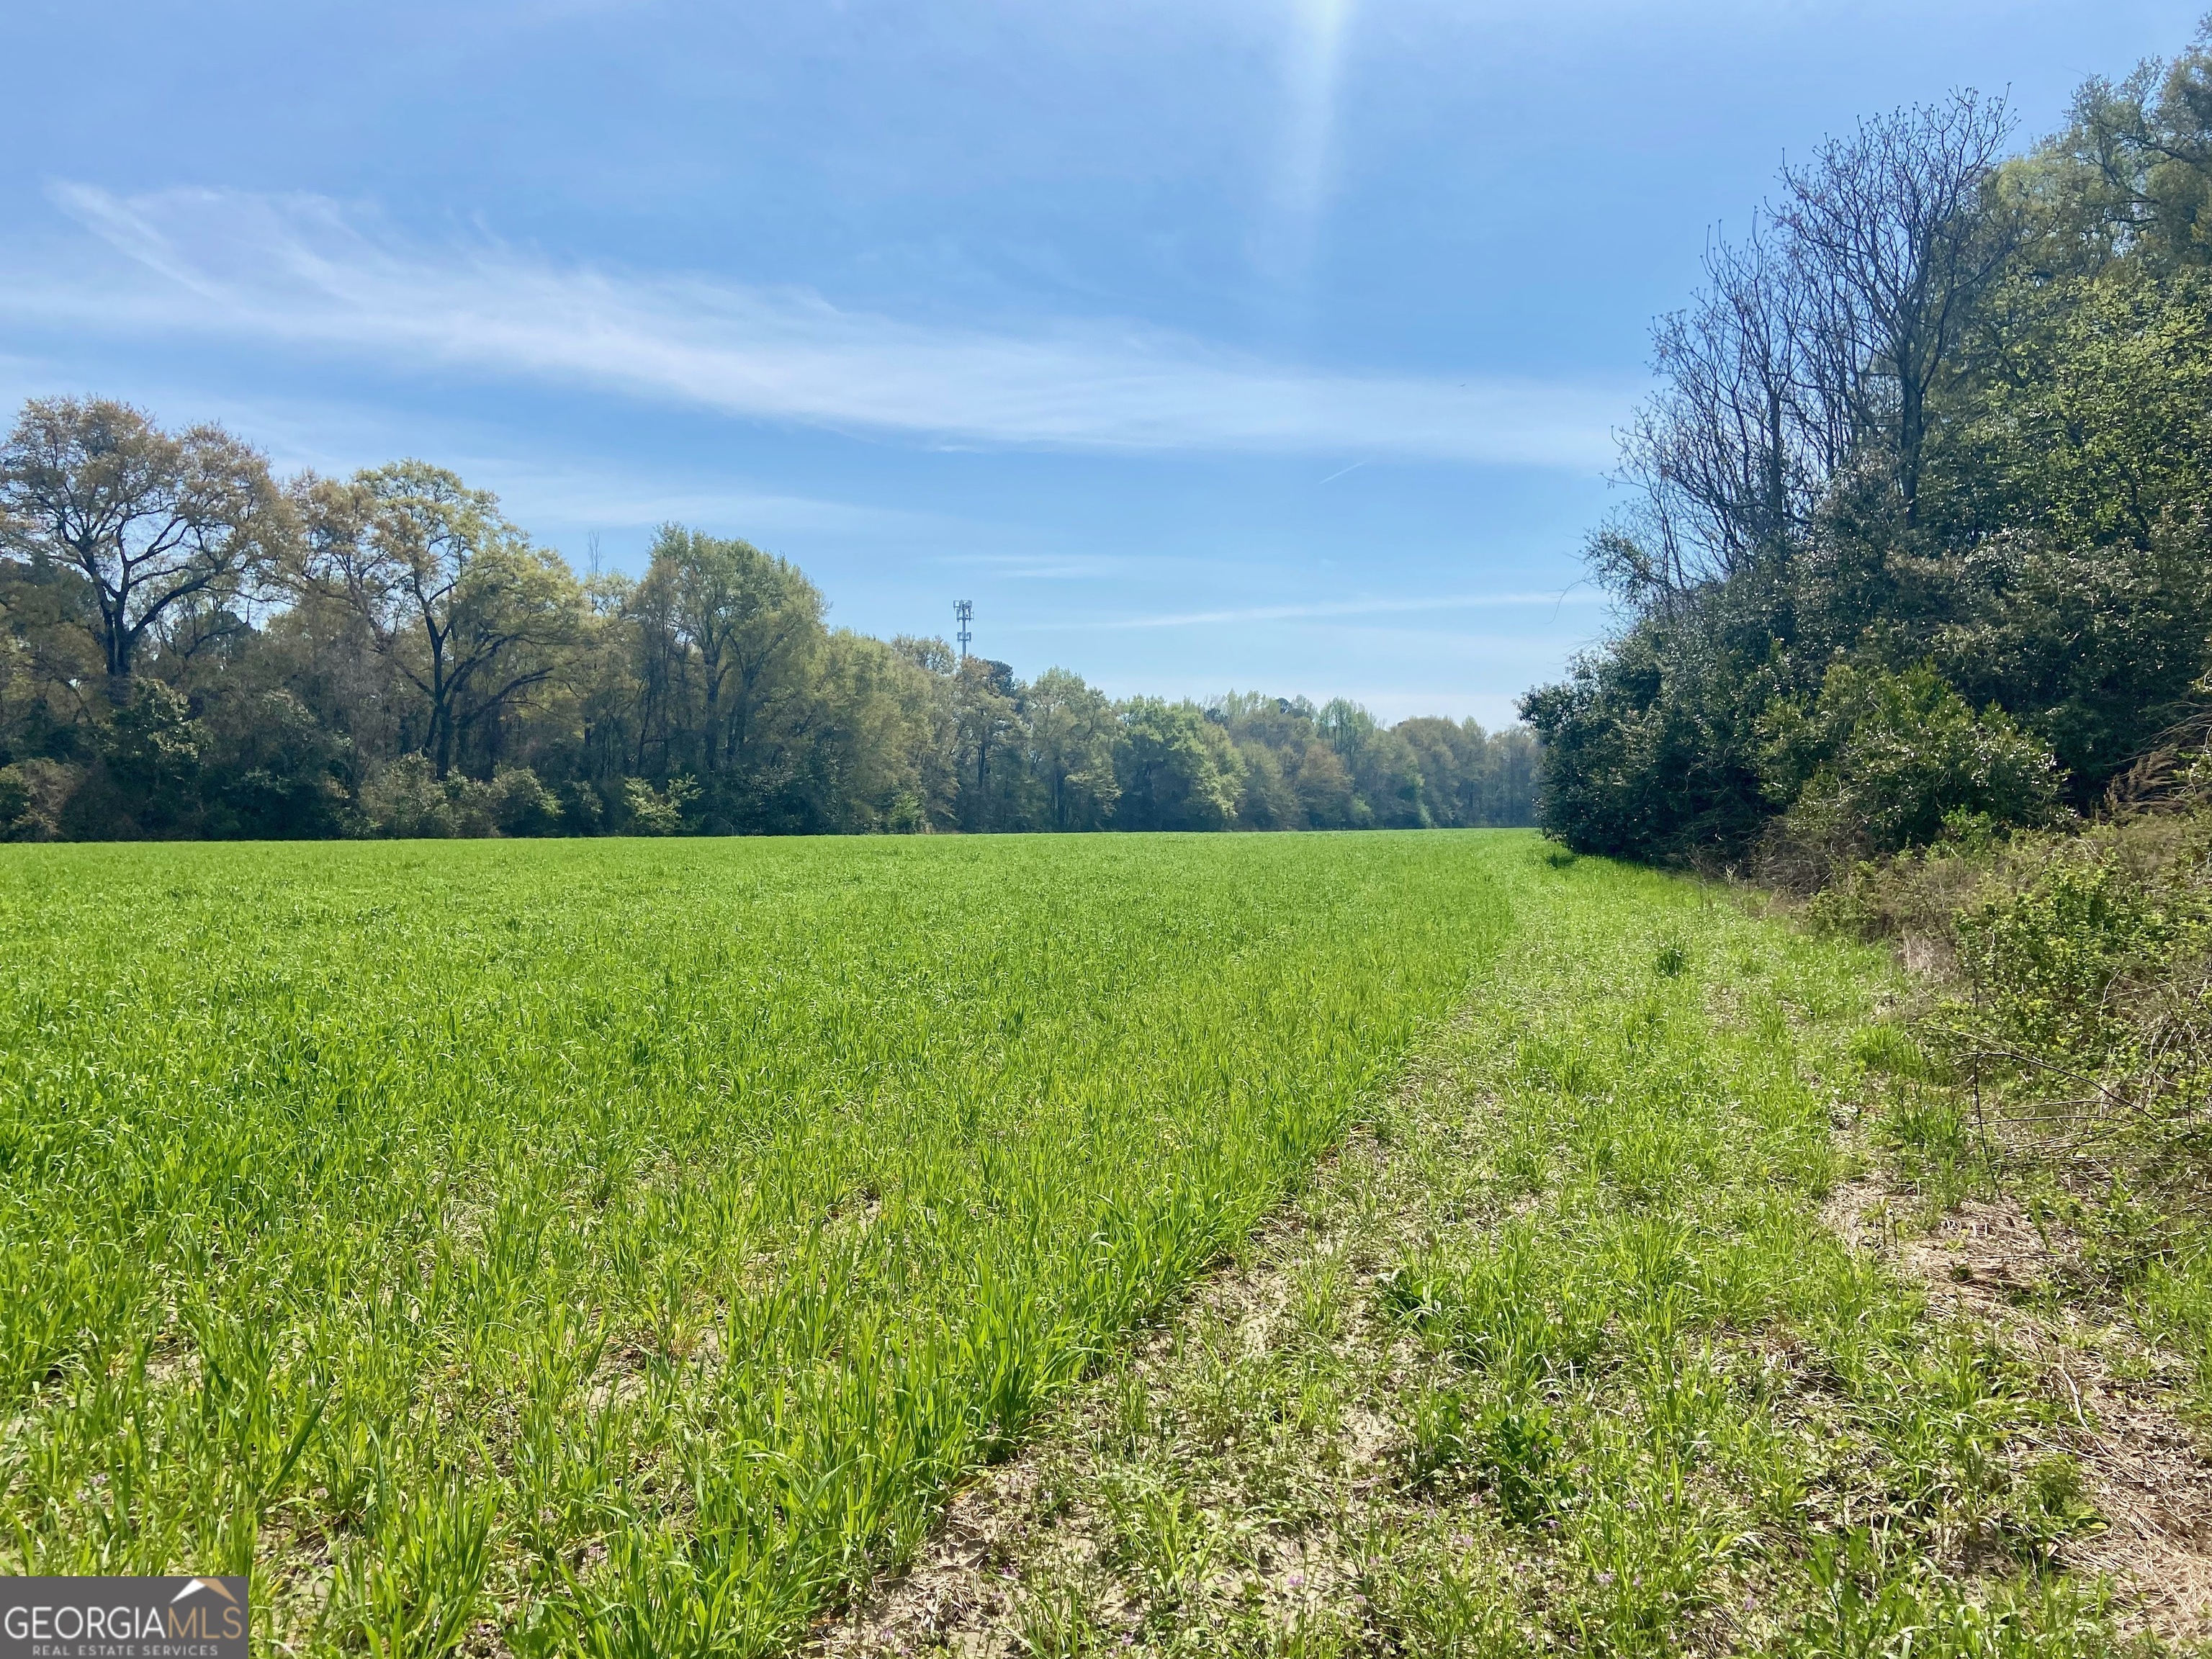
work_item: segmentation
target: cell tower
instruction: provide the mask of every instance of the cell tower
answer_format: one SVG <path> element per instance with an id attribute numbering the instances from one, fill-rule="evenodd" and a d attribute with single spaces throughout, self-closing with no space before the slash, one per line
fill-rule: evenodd
<path id="1" fill-rule="evenodd" d="M 973 620 L 973 601 L 963 599 L 956 602 L 955 610 L 957 629 L 956 635 L 960 658 L 963 662 L 969 655 L 969 647 L 973 637 L 969 626 Z"/>

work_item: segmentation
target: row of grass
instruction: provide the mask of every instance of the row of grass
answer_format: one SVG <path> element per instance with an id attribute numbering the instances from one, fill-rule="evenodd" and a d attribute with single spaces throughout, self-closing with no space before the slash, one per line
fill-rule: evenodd
<path id="1" fill-rule="evenodd" d="M 1840 1236 L 1830 1209 L 1869 1168 L 1857 1133 L 1907 1044 L 1889 1016 L 1897 981 L 1883 951 L 1809 938 L 1694 884 L 1559 854 L 1524 902 L 1529 918 L 1473 995 L 1470 1014 L 1426 1044 L 1413 1084 L 1379 1102 L 1364 1136 L 1304 1195 L 1249 1280 L 1119 1360 L 1039 1453 L 1037 1516 L 1006 1556 L 1022 1580 L 998 1618 L 1010 1650 L 1061 1659 L 1101 1651 L 1494 1659 L 1539 1651 L 1627 1655 L 1743 1653 L 1966 1659 L 2109 1653 L 2130 1645 L 2111 1584 L 2075 1564 L 2100 1522 L 2067 1445 L 2072 1407 L 2000 1330 L 1931 1303 L 1925 1285 Z"/>
<path id="2" fill-rule="evenodd" d="M 262 1649 L 434 1655 L 495 1641 L 522 1655 L 771 1652 L 922 1535 L 944 1494 L 1293 1185 L 1503 941 L 1543 864 L 1528 836 L 1479 834 L 1290 838 L 4 848 L 0 910 L 0 1571 L 252 1571 Z"/>
<path id="3" fill-rule="evenodd" d="M 2064 1405 L 1995 1329 L 1931 1310 L 1923 1285 L 1840 1237 L 1823 1208 L 1860 1157 L 1842 1133 L 1863 1115 L 1898 1038 L 1882 1008 L 1890 973 L 1875 954 L 1809 939 L 1683 883 L 1590 865 L 1570 876 L 1550 944 L 1521 965 L 1498 1017 L 1465 1034 L 1462 1076 L 1488 1119 L 1492 1145 L 1479 1157 L 1425 1169 L 1423 1185 L 1481 1219 L 1408 1251 L 1383 1280 L 1384 1307 L 1443 1361 L 1443 1380 L 1411 1410 L 1407 1462 L 1415 1480 L 1477 1502 L 1476 1529 L 1495 1543 L 1457 1564 L 1469 1615 L 1431 1632 L 1418 1570 L 1382 1575 L 1415 1650 L 1509 1651 L 1530 1632 L 1552 1643 L 1624 1654 L 1703 1648 L 1816 1655 L 2014 1656 L 2105 1652 L 2118 1644 L 2105 1583 L 2066 1570 L 2066 1544 L 2099 1524 L 2078 1468 L 2057 1442 Z"/>

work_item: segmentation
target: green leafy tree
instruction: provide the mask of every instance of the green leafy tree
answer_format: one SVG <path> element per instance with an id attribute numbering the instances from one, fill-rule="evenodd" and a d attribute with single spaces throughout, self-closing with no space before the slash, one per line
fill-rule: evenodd
<path id="1" fill-rule="evenodd" d="M 1030 798 L 1034 780 L 1026 752 L 1024 710 L 1012 669 L 1006 663 L 973 656 L 962 659 L 951 677 L 958 777 L 957 816 L 961 828 L 973 832 L 1030 829 Z"/>
<path id="2" fill-rule="evenodd" d="M 84 776 L 79 768 L 50 759 L 35 757 L 0 767 L 0 841 L 51 841 L 63 838 L 67 833 L 68 809 Z"/>
<path id="3" fill-rule="evenodd" d="M 201 769 L 206 799 L 206 834 L 221 838 L 309 839 L 343 835 L 354 818 L 345 785 L 352 758 L 349 745 L 293 693 L 278 686 L 249 695 L 214 696 L 200 722 L 207 733 Z"/>
<path id="4" fill-rule="evenodd" d="M 114 702 L 123 704 L 144 641 L 163 621 L 196 605 L 223 605 L 252 594 L 289 542 L 290 518 L 261 454 L 218 427 L 201 424 L 173 434 L 160 430 L 140 410 L 111 400 L 64 398 L 31 399 L 0 450 L 0 555 L 38 567 L 62 565 L 82 578 L 91 603 L 88 623 Z"/>
<path id="5" fill-rule="evenodd" d="M 1209 830 L 1227 828 L 1234 820 L 1241 783 L 1236 751 L 1224 730 L 1195 705 L 1139 697 L 1124 705 L 1115 762 L 1120 794 L 1114 821 L 1117 828 L 1144 830 Z"/>
<path id="6" fill-rule="evenodd" d="M 103 659 L 97 646 L 89 586 L 79 573 L 47 560 L 0 562 L 0 763 L 33 757 L 65 760 L 78 751 L 100 711 L 105 682 Z"/>
<path id="7" fill-rule="evenodd" d="M 1243 775 L 1237 817 L 1238 828 L 1257 830 L 1283 830 L 1304 827 L 1305 813 L 1280 753 L 1262 742 L 1246 738 L 1236 744 Z"/>
<path id="8" fill-rule="evenodd" d="M 202 758 L 209 740 L 205 729 L 194 719 L 188 699 L 157 681 L 140 680 L 133 684 L 130 701 L 116 712 L 105 728 L 101 756 L 106 788 L 79 796 L 72 805 L 76 811 L 95 810 L 101 820 L 139 836 L 165 837 L 195 835 L 199 830 Z"/>
<path id="9" fill-rule="evenodd" d="M 85 441 L 72 484 L 120 496 L 183 456 L 210 479 L 228 454 L 260 518 L 219 545 L 207 514 L 191 520 L 202 560 L 173 592 L 155 583 L 170 552 L 149 519 L 120 537 L 130 564 L 131 673 L 109 672 L 99 570 L 53 555 L 37 517 L 10 508 L 0 576 L 0 834 L 9 836 L 460 836 L 1141 828 L 1218 830 L 1496 821 L 1480 800 L 1488 738 L 1442 725 L 1468 768 L 1354 704 L 1237 693 L 1207 707 L 1141 699 L 1119 704 L 1065 669 L 1024 684 L 1009 664 L 957 657 L 939 639 L 877 640 L 825 627 L 823 599 L 797 568 L 744 541 L 665 525 L 641 577 L 601 572 L 594 546 L 586 580 L 505 519 L 495 497 L 425 462 L 404 461 L 340 479 L 302 477 L 277 501 L 253 456 L 198 429 L 170 440 L 131 410 L 61 403 L 29 405 L 18 434 L 67 427 Z M 1447 809 L 1429 770 L 1455 791 Z"/>
<path id="10" fill-rule="evenodd" d="M 639 765 L 649 770 L 691 768 L 699 787 L 702 822 L 709 830 L 778 830 L 807 827 L 808 754 L 826 710 L 816 692 L 826 634 L 822 595 L 795 567 L 740 539 L 719 538 L 669 524 L 654 541 L 648 572 L 630 599 L 647 707 L 640 724 Z"/>
<path id="11" fill-rule="evenodd" d="M 453 472 L 408 460 L 360 473 L 348 484 L 312 480 L 299 492 L 307 531 L 295 579 L 305 589 L 353 609 L 378 651 L 396 666 L 422 700 L 419 747 L 441 781 L 452 771 L 460 746 L 536 689 L 567 671 L 586 622 L 582 592 L 565 562 L 531 543 L 499 514 L 495 496 L 467 488 Z"/>
<path id="12" fill-rule="evenodd" d="M 2189 48 L 2167 63 L 2148 62 L 2120 82 L 2094 77 L 2078 94 L 2069 129 L 2048 148 L 2048 153 L 2071 164 L 2063 180 L 2069 196 L 2083 208 L 2103 249 L 2125 251 L 2154 268 L 2212 264 L 2212 19 L 2208 21 Z"/>
<path id="13" fill-rule="evenodd" d="M 1364 805 L 1355 793 L 1352 775 L 1334 747 L 1323 740 L 1308 743 L 1299 755 L 1291 785 L 1306 826 L 1316 830 L 1342 830 L 1358 826 L 1366 816 Z"/>
<path id="14" fill-rule="evenodd" d="M 830 633 L 818 660 L 815 694 L 819 710 L 810 736 L 802 783 L 803 819 L 808 830 L 839 833 L 912 832 L 939 827 L 950 810 L 939 765 L 937 688 L 931 676 L 907 654 L 882 641 L 842 629 Z"/>
<path id="15" fill-rule="evenodd" d="M 1048 827 L 1062 831 L 1095 830 L 1109 821 L 1121 793 L 1113 760 L 1117 726 L 1111 702 L 1073 672 L 1054 667 L 1027 686 L 1022 701 L 1029 732 L 1028 746 L 1042 790 Z"/>

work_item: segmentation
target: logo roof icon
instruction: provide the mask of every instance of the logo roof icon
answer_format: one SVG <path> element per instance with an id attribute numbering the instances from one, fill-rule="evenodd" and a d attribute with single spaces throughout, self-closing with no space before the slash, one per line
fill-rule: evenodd
<path id="1" fill-rule="evenodd" d="M 213 1580 L 196 1577 L 188 1580 L 181 1589 L 172 1598 L 171 1606 L 203 1589 L 210 1589 L 236 1606 L 236 1598 L 219 1579 Z"/>

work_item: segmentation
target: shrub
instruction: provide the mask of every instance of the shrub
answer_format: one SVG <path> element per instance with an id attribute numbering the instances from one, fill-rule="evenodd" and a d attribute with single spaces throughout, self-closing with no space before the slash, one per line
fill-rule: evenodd
<path id="1" fill-rule="evenodd" d="M 439 781 L 428 757 L 412 753 L 398 758 L 381 769 L 362 791 L 361 806 L 375 835 L 395 838 L 446 838 L 488 836 L 496 833 L 489 812 L 490 787 L 457 774 Z"/>
<path id="2" fill-rule="evenodd" d="M 79 769 L 51 759 L 32 758 L 0 768 L 0 839 L 9 841 L 40 841 L 57 839 L 62 833 L 62 817 L 83 775 Z"/>
<path id="3" fill-rule="evenodd" d="M 1657 618 L 1646 618 L 1604 650 L 1577 659 L 1566 681 L 1534 691 L 1522 701 L 1521 714 L 1545 746 L 1538 817 L 1546 832 L 1574 851 L 1642 860 L 1674 860 L 1733 857 L 1754 842 L 1771 810 L 1762 799 L 1752 763 L 1749 728 L 1763 694 L 1760 678 L 1694 634 Z"/>
<path id="4" fill-rule="evenodd" d="M 571 781 L 561 790 L 560 799 L 563 823 L 568 834 L 580 836 L 597 835 L 603 826 L 605 809 L 599 792 L 582 781 Z"/>
<path id="5" fill-rule="evenodd" d="M 2000 890 L 1962 910 L 1958 920 L 1960 959 L 1987 1025 L 1997 1039 L 2034 1054 L 2103 1061 L 2127 1042 L 2140 1018 L 2142 995 L 2154 986 L 2197 973 L 2212 953 L 2212 891 L 2206 887 L 2202 848 L 2187 848 L 2171 863 L 2145 866 L 2129 858 L 2130 837 L 2107 830 L 2060 842 L 2019 862 Z"/>
<path id="6" fill-rule="evenodd" d="M 683 832 L 684 808 L 699 797 L 701 788 L 688 775 L 672 779 L 664 790 L 656 790 L 644 779 L 627 778 L 623 781 L 624 800 L 628 813 L 629 832 L 641 835 L 667 836 Z"/>
<path id="7" fill-rule="evenodd" d="M 528 768 L 500 767 L 485 789 L 484 803 L 487 814 L 501 835 L 510 836 L 543 836 L 559 833 L 563 824 L 562 801 L 544 788 L 535 773 Z"/>
<path id="8" fill-rule="evenodd" d="M 102 736 L 102 766 L 94 775 L 94 787 L 104 786 L 100 817 L 143 836 L 189 836 L 198 832 L 201 813 L 201 774 L 208 736 L 185 696 L 155 679 L 133 681 L 129 699 L 114 714 Z M 76 798 L 80 811 L 88 804 L 82 793 Z"/>
<path id="9" fill-rule="evenodd" d="M 2058 811 L 2058 773 L 2049 748 L 1993 706 L 1979 714 L 1925 664 L 1894 672 L 1840 661 L 1827 671 L 1817 699 L 1778 701 L 1758 721 L 1759 775 L 1769 798 L 1787 808 L 1778 833 L 1782 847 L 1822 873 L 1856 857 L 1888 854 L 1946 839 L 1984 842 L 1997 830 L 2049 823 Z"/>
<path id="10" fill-rule="evenodd" d="M 344 832 L 352 811 L 342 775 L 350 769 L 351 746 L 344 738 L 325 729 L 310 709 L 289 691 L 277 688 L 254 696 L 216 699 L 205 720 L 210 739 L 202 777 L 207 833 L 218 837 L 268 839 L 320 838 Z"/>
<path id="11" fill-rule="evenodd" d="M 2200 1180 L 2202 1140 L 2212 1125 L 2212 816 L 2143 814 L 2069 834 L 2022 836 L 2004 848 L 1971 855 L 1944 848 L 1861 866 L 1810 907 L 1819 921 L 1868 934 L 1902 936 L 1908 963 L 1952 982 L 1922 1015 L 1922 1034 L 1959 1075 L 1973 1079 L 1978 1123 L 1986 1091 L 2011 1152 L 2030 1158 L 2064 1154 L 2049 1167 L 2063 1182 L 2118 1182 L 2154 1189 Z M 1898 1126 L 1920 1108 L 1893 1107 Z M 1936 1111 L 1948 1096 L 1920 1105 Z"/>

